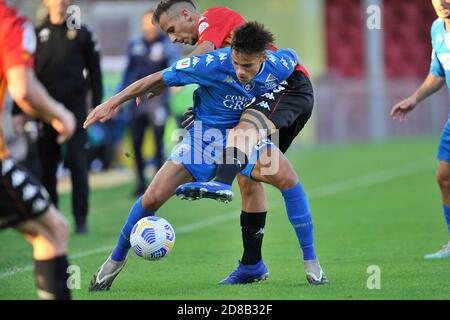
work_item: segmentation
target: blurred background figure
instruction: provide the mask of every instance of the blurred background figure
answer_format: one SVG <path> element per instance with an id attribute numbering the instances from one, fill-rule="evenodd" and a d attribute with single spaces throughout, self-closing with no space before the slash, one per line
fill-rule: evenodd
<path id="1" fill-rule="evenodd" d="M 141 24 L 142 30 L 142 36 L 132 39 L 129 43 L 127 53 L 128 62 L 119 91 L 122 90 L 134 82 L 155 72 L 160 71 L 168 67 L 180 58 L 181 52 L 180 48 L 172 44 L 169 40 L 152 21 L 153 15 L 153 10 L 149 10 L 143 15 Z M 150 127 L 153 128 L 155 143 L 155 155 L 152 161 L 155 167 L 155 172 L 162 166 L 165 160 L 164 153 L 164 136 L 165 124 L 169 116 L 169 91 L 167 90 L 165 94 L 149 100 L 144 99 L 143 103 L 138 106 L 133 102 L 128 105 L 130 117 L 130 121 L 129 126 L 133 145 L 137 182 L 137 186 L 134 193 L 137 197 L 144 193 L 148 185 L 145 175 L 146 161 L 143 154 L 143 146 L 146 129 Z"/>
<path id="2" fill-rule="evenodd" d="M 92 94 L 92 99 L 89 103 L 89 107 L 93 107 L 101 103 L 103 93 L 99 51 L 99 46 L 94 35 L 85 25 L 73 26 L 68 20 L 68 8 L 71 4 L 71 0 L 44 0 L 43 3 L 48 10 L 48 16 L 36 30 L 38 39 L 35 70 L 38 78 L 55 99 L 65 104 L 75 115 L 77 119 L 77 128 L 75 134 L 64 146 L 60 146 L 56 140 L 57 133 L 52 127 L 46 124 L 42 124 L 38 142 L 42 181 L 49 193 L 54 204 L 58 206 L 57 181 L 57 169 L 62 159 L 70 171 L 72 184 L 72 210 L 75 220 L 75 230 L 77 234 L 84 234 L 88 232 L 87 220 L 89 200 L 88 165 L 88 143 L 86 131 L 82 128 L 82 124 L 87 114 L 87 94 L 89 89 Z"/>
<path id="3" fill-rule="evenodd" d="M 8 152 L 3 134 L 3 109 L 7 88 L 12 98 L 27 113 L 38 117 L 58 130 L 57 142 L 62 143 L 73 134 L 75 127 L 75 117 L 60 103 L 51 98 L 36 78 L 32 69 L 34 62 L 33 56 L 36 46 L 36 38 L 32 24 L 25 18 L 19 15 L 16 10 L 9 8 L 4 1 L 0 0 L 0 67 L 0 231 L 12 227 L 24 235 L 33 248 L 34 268 L 36 287 L 38 295 L 43 299 L 52 300 L 71 300 L 71 292 L 67 285 L 68 276 L 67 269 L 69 265 L 67 258 L 67 246 L 68 242 L 67 221 L 53 206 L 46 191 L 31 173 L 25 168 L 19 165 Z M 17 131 L 19 124 L 6 129 L 10 131 Z M 26 154 L 16 150 L 16 157 Z M 20 136 L 19 132 L 15 133 Z"/>

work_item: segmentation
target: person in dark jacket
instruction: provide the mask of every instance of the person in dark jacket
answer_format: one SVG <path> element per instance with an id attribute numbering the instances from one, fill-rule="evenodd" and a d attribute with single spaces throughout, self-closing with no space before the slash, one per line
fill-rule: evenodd
<path id="1" fill-rule="evenodd" d="M 99 46 L 93 33 L 89 28 L 77 21 L 78 17 L 68 15 L 68 9 L 71 4 L 71 0 L 43 0 L 44 5 L 48 8 L 49 14 L 47 18 L 36 30 L 38 39 L 35 71 L 38 78 L 53 97 L 58 101 L 66 105 L 68 109 L 74 113 L 77 119 L 77 127 L 74 135 L 63 147 L 56 142 L 57 132 L 49 125 L 43 123 L 38 142 L 42 176 L 42 182 L 48 191 L 54 204 L 58 206 L 57 181 L 57 171 L 59 163 L 63 160 L 71 173 L 72 187 L 72 210 L 74 215 L 76 227 L 76 233 L 85 235 L 88 231 L 87 221 L 89 197 L 87 138 L 86 131 L 82 129 L 82 124 L 87 114 L 87 94 L 89 89 L 92 93 L 92 100 L 89 107 L 97 105 L 101 102 L 103 94 L 100 63 Z"/>
<path id="2" fill-rule="evenodd" d="M 142 18 L 142 36 L 132 39 L 129 43 L 127 53 L 128 57 L 128 61 L 119 92 L 134 82 L 150 74 L 164 69 L 168 67 L 180 58 L 181 52 L 181 48 L 173 44 L 160 30 L 158 26 L 154 25 L 152 21 L 154 12 L 151 10 L 145 12 Z M 164 143 L 163 143 L 165 124 L 169 115 L 168 103 L 169 92 L 167 89 L 164 94 L 154 99 L 145 100 L 138 108 L 134 101 L 129 105 L 131 117 L 130 122 L 130 131 L 132 136 L 135 159 L 136 173 L 138 182 L 135 192 L 136 197 L 142 195 L 145 191 L 148 184 L 145 178 L 145 162 L 142 150 L 144 140 L 145 132 L 148 127 L 152 127 L 154 132 L 156 150 L 154 160 L 155 166 L 157 170 L 162 166 L 165 160 L 164 153 Z"/>

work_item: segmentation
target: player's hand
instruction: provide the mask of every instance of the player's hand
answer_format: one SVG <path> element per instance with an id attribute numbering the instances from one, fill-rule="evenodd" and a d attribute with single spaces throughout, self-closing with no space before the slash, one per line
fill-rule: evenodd
<path id="1" fill-rule="evenodd" d="M 191 107 L 187 109 L 188 110 L 184 113 L 184 117 L 187 118 L 181 124 L 184 129 L 189 130 L 192 126 L 194 124 L 195 118 L 195 114 L 192 107 Z"/>
<path id="2" fill-rule="evenodd" d="M 59 117 L 55 118 L 50 122 L 52 126 L 59 134 L 57 138 L 57 143 L 61 144 L 65 142 L 71 138 L 74 133 L 76 129 L 76 119 L 73 114 L 73 113 L 68 110 L 64 110 Z"/>
<path id="3" fill-rule="evenodd" d="M 109 100 L 96 107 L 93 111 L 90 112 L 86 120 L 83 125 L 84 129 L 86 129 L 93 124 L 99 121 L 103 123 L 109 120 L 115 116 L 118 113 L 120 105 L 113 99 L 109 99 Z"/>
<path id="4" fill-rule="evenodd" d="M 390 114 L 393 120 L 397 120 L 401 122 L 405 122 L 406 120 L 406 115 L 410 112 L 416 107 L 417 103 L 412 97 L 410 97 L 402 101 L 393 107 Z"/>

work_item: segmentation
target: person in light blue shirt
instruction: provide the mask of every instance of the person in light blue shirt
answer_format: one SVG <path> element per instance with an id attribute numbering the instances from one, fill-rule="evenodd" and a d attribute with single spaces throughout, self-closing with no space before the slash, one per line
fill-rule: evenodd
<path id="1" fill-rule="evenodd" d="M 406 117 L 408 113 L 414 110 L 419 103 L 436 92 L 447 83 L 447 87 L 450 88 L 450 2 L 443 0 L 431 0 L 437 14 L 438 18 L 433 24 L 431 29 L 432 49 L 433 47 L 430 70 L 429 74 L 419 89 L 406 99 L 394 106 L 391 112 L 393 119 L 402 122 L 406 121 Z M 439 167 L 437 177 L 437 181 L 442 195 L 444 216 L 447 224 L 448 231 L 450 234 L 450 117 L 443 130 L 440 143 L 437 157 L 439 161 Z M 440 259 L 450 257 L 450 241 L 441 248 L 442 249 L 434 253 L 425 255 L 424 259 Z"/>
<path id="2" fill-rule="evenodd" d="M 294 51 L 289 49 L 276 51 L 266 50 L 273 41 L 273 35 L 257 22 L 249 22 L 236 30 L 233 38 L 238 38 L 245 34 L 248 42 L 243 44 L 246 49 L 237 46 L 218 50 L 203 55 L 190 57 L 179 61 L 166 70 L 151 75 L 135 83 L 91 112 L 84 124 L 85 128 L 98 121 L 107 121 L 115 114 L 122 103 L 130 99 L 138 98 L 141 102 L 160 94 L 167 86 L 181 86 L 193 83 L 200 85 L 194 96 L 195 123 L 172 153 L 169 159 L 159 171 L 143 196 L 136 202 L 131 211 L 119 237 L 118 243 L 111 255 L 93 276 L 90 286 L 91 291 L 108 290 L 114 279 L 124 266 L 130 246 L 129 240 L 132 227 L 143 217 L 154 216 L 157 210 L 174 194 L 177 187 L 190 181 L 209 181 L 216 173 L 218 163 L 223 159 L 228 133 L 239 121 L 246 106 L 252 103 L 257 96 L 284 90 L 285 82 L 294 71 L 298 63 L 298 59 Z M 268 183 L 278 188 L 284 197 L 289 219 L 293 226 L 302 250 L 308 283 L 315 285 L 329 283 L 317 259 L 314 248 L 313 227 L 308 200 L 296 174 L 288 160 L 272 142 L 266 139 L 260 142 L 252 151 L 248 163 L 242 172 L 249 178 Z M 261 257 L 255 265 L 245 265 L 239 262 L 238 268 L 220 283 L 225 284 L 237 284 L 257 282 L 267 279 L 269 272 Z M 259 235 L 261 238 L 265 228 L 261 228 Z"/>

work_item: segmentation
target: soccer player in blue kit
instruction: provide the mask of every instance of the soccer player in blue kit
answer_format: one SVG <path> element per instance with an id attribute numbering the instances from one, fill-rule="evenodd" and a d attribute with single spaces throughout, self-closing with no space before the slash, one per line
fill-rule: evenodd
<path id="1" fill-rule="evenodd" d="M 245 105 L 258 95 L 268 94 L 278 87 L 281 91 L 286 80 L 294 71 L 299 60 L 293 50 L 266 51 L 274 40 L 273 35 L 257 22 L 248 22 L 235 31 L 231 48 L 220 49 L 207 54 L 183 59 L 164 71 L 153 74 L 136 82 L 92 111 L 84 124 L 85 128 L 98 121 L 104 122 L 111 119 L 125 101 L 146 95 L 150 98 L 159 94 L 168 86 L 181 86 L 193 83 L 201 85 L 194 95 L 195 123 L 183 140 L 174 150 L 170 158 L 158 172 L 143 196 L 137 200 L 131 211 L 119 237 L 118 244 L 111 255 L 93 276 L 89 290 L 94 291 L 109 290 L 115 278 L 125 265 L 127 254 L 130 248 L 129 237 L 134 224 L 144 217 L 155 215 L 156 211 L 174 194 L 177 187 L 190 181 L 209 181 L 214 177 L 227 139 L 227 131 L 235 126 L 239 121 Z M 315 255 L 312 223 L 308 200 L 290 163 L 278 149 L 268 140 L 263 140 L 256 146 L 243 172 L 247 177 L 273 185 L 282 191 L 289 217 L 293 224 L 303 252 L 306 275 L 308 282 L 315 285 L 329 283 Z M 241 284 L 265 280 L 269 273 L 262 259 L 254 265 L 243 265 L 239 263 L 237 269 L 221 282 L 221 284 Z"/>
<path id="2" fill-rule="evenodd" d="M 448 89 L 450 86 L 450 0 L 431 0 L 438 17 L 438 18 L 433 24 L 431 29 L 432 45 L 433 49 L 430 70 L 429 74 L 418 90 L 409 97 L 393 107 L 391 114 L 394 120 L 398 120 L 404 122 L 408 113 L 415 109 L 419 103 L 436 92 L 443 87 L 446 81 Z M 449 118 L 443 130 L 438 153 L 439 167 L 437 175 L 437 181 L 439 185 L 443 202 L 443 210 L 449 232 L 450 234 L 450 120 Z M 440 259 L 450 257 L 450 241 L 441 248 L 441 250 L 431 254 L 425 255 L 424 259 Z"/>

